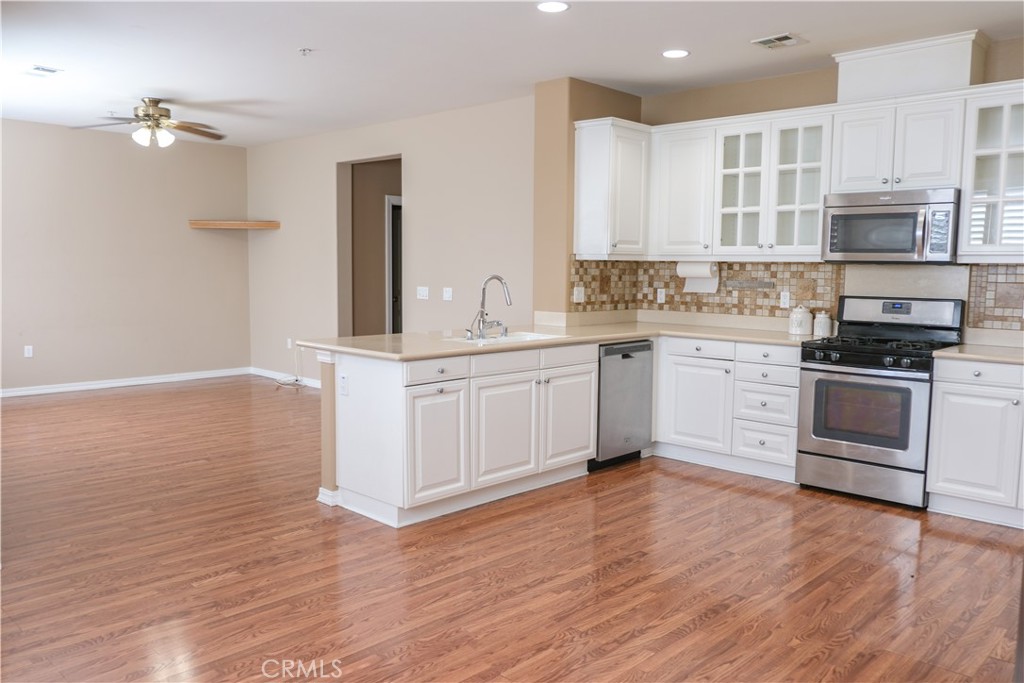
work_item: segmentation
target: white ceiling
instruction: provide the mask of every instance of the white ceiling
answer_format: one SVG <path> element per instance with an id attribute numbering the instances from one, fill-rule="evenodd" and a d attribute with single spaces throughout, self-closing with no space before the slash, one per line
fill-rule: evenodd
<path id="1" fill-rule="evenodd" d="M 209 123 L 228 135 L 223 143 L 246 146 L 528 95 L 536 82 L 571 76 L 643 96 L 824 68 L 834 64 L 830 54 L 975 29 L 998 41 L 1024 35 L 1024 3 L 964 1 L 752 2 L 624 2 L 576 0 L 568 12 L 556 15 L 540 13 L 531 2 L 9 2 L 2 3 L 3 117 L 71 126 L 94 125 L 107 115 L 128 116 L 143 95 L 166 98 L 175 118 Z M 786 32 L 800 36 L 806 44 L 772 51 L 750 44 L 751 40 Z M 659 54 L 670 46 L 689 49 L 691 57 L 669 61 Z M 64 70 L 48 78 L 25 75 L 36 64 Z M 102 129 L 129 134 L 133 126 Z M 299 48 L 313 48 L 307 57 L 300 56 Z"/>

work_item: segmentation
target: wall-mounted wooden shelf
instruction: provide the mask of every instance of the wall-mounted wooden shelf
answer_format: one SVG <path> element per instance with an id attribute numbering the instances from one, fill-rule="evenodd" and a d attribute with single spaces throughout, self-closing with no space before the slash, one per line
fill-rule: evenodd
<path id="1" fill-rule="evenodd" d="M 189 220 L 189 227 L 193 229 L 280 229 L 280 221 L 257 221 L 235 220 Z"/>

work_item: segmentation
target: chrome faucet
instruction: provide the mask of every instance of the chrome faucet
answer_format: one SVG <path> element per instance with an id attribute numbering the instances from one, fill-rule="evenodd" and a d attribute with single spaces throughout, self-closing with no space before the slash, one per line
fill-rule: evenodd
<path id="1" fill-rule="evenodd" d="M 466 329 L 468 339 L 485 339 L 488 328 L 501 327 L 501 336 L 508 336 L 507 326 L 500 320 L 487 320 L 486 301 L 487 285 L 493 280 L 497 280 L 502 286 L 506 304 L 511 307 L 511 297 L 507 282 L 499 275 L 493 274 L 485 278 L 481 286 L 481 295 L 480 306 L 469 328 Z M 476 330 L 474 336 L 474 325 Z"/>

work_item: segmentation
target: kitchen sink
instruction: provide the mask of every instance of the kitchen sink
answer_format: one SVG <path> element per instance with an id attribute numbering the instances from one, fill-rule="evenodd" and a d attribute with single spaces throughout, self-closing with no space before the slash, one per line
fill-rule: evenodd
<path id="1" fill-rule="evenodd" d="M 472 345 L 483 346 L 521 342 L 538 341 L 553 339 L 565 338 L 566 335 L 547 334 L 527 332 L 511 332 L 506 336 L 497 336 L 487 337 L 483 339 L 467 339 L 464 337 L 446 337 L 444 341 L 459 342 Z"/>

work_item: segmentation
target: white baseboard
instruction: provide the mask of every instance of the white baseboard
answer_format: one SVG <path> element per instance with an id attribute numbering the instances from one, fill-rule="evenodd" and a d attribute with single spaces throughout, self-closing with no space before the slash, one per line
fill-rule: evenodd
<path id="1" fill-rule="evenodd" d="M 5 398 L 56 393 L 83 391 L 205 379 L 252 374 L 277 380 L 292 379 L 294 375 L 250 367 L 224 369 L 150 376 L 134 377 L 70 383 L 9 388 L 0 391 L 0 397 Z M 301 378 L 302 385 L 320 389 L 321 384 L 319 379 Z"/>

